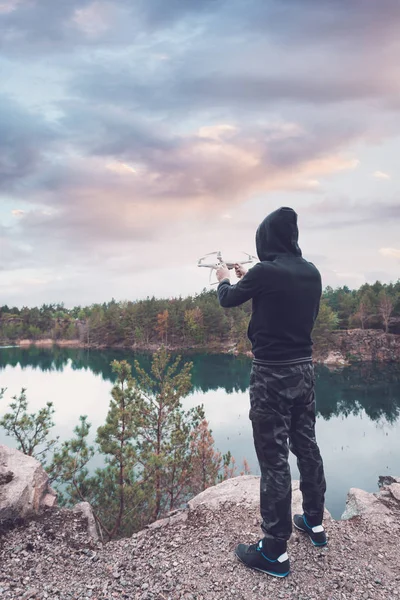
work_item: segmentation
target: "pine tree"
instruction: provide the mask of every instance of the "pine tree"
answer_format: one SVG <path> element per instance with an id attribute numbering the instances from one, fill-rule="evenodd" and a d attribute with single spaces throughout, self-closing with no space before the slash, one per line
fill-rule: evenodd
<path id="1" fill-rule="evenodd" d="M 114 537 L 120 531 L 126 504 L 127 488 L 132 487 L 132 483 L 135 479 L 135 471 L 138 461 L 136 449 L 137 422 L 136 406 L 140 399 L 138 392 L 134 389 L 130 365 L 125 361 L 112 361 L 112 369 L 117 375 L 117 382 L 111 391 L 112 397 L 105 425 L 98 428 L 96 441 L 99 446 L 100 452 L 106 456 L 106 468 L 102 475 L 104 488 L 105 474 L 113 483 L 114 492 L 112 495 L 118 507 L 114 517 L 115 521 L 109 532 L 109 538 Z"/>
<path id="2" fill-rule="evenodd" d="M 192 432 L 190 445 L 191 455 L 191 487 L 192 493 L 197 494 L 209 487 L 215 485 L 217 481 L 219 472 L 221 468 L 222 457 L 220 452 L 215 451 L 213 437 L 207 421 L 204 418 Z"/>
<path id="3" fill-rule="evenodd" d="M 28 404 L 26 396 L 26 389 L 22 388 L 20 395 L 12 397 L 13 402 L 10 403 L 9 407 L 11 411 L 6 413 L 0 421 L 0 426 L 4 428 L 7 436 L 13 437 L 17 442 L 17 449 L 25 454 L 41 460 L 45 463 L 45 456 L 54 450 L 59 438 L 49 439 L 50 430 L 54 426 L 53 417 L 54 412 L 53 402 L 47 402 L 46 406 L 42 408 L 36 413 L 28 414 Z M 0 394 L 1 398 L 6 389 L 1 389 Z"/>
<path id="4" fill-rule="evenodd" d="M 338 322 L 338 315 L 331 309 L 326 300 L 322 299 L 318 316 L 312 333 L 312 337 L 315 347 L 316 352 L 323 354 L 328 352 L 331 346 L 331 335 L 333 330 L 337 328 Z"/>
<path id="5" fill-rule="evenodd" d="M 95 453 L 94 448 L 88 445 L 87 441 L 91 425 L 87 420 L 87 416 L 80 416 L 79 424 L 74 429 L 75 437 L 70 440 L 65 440 L 54 453 L 51 464 L 46 469 L 49 475 L 50 483 L 54 482 L 63 486 L 63 491 L 58 490 L 58 502 L 62 505 L 88 500 L 88 470 L 87 465 L 93 457 Z"/>
<path id="6" fill-rule="evenodd" d="M 184 494 L 187 477 L 190 431 L 205 417 L 201 406 L 186 412 L 182 409 L 181 399 L 188 394 L 191 388 L 191 380 L 190 373 L 193 363 L 186 363 L 179 371 L 180 357 L 178 357 L 170 364 L 171 358 L 163 346 L 154 356 L 150 376 L 145 372 L 135 360 L 135 366 L 137 377 L 136 387 L 140 392 L 140 399 L 135 406 L 138 438 L 137 445 L 138 458 L 147 481 L 151 482 L 153 491 L 153 500 L 152 519 L 156 520 L 165 510 L 175 508 Z"/>

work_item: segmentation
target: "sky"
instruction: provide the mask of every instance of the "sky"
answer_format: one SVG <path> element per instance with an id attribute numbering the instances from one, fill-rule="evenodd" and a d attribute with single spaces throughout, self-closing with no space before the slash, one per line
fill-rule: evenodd
<path id="1" fill-rule="evenodd" d="M 104 301 L 193 295 L 209 286 L 208 270 L 196 268 L 198 257 L 220 249 L 226 260 L 240 260 L 245 251 L 255 255 L 255 231 L 262 218 L 280 206 L 292 206 L 299 215 L 300 243 L 304 257 L 319 266 L 324 285 L 358 287 L 364 283 L 397 281 L 400 276 L 400 189 L 398 168 L 400 151 L 400 5 L 397 0 L 246 0 L 62 0 L 0 0 L 0 304 L 33 306 L 57 301 L 72 306 Z"/>

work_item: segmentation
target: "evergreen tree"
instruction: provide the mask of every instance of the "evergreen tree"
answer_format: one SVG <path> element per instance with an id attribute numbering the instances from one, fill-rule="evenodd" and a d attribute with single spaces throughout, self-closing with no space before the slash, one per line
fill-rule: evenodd
<path id="1" fill-rule="evenodd" d="M 53 402 L 48 402 L 45 407 L 41 409 L 36 413 L 28 413 L 28 404 L 26 396 L 26 389 L 23 387 L 19 396 L 13 396 L 13 400 L 8 407 L 12 410 L 4 415 L 0 421 L 0 426 L 4 428 L 6 435 L 14 438 L 17 442 L 17 449 L 27 455 L 44 461 L 48 453 L 54 450 L 59 438 L 49 439 L 49 434 L 51 429 L 54 425 L 52 418 L 54 413 Z M 2 389 L 0 395 L 0 400 L 3 395 L 6 389 Z"/>
<path id="2" fill-rule="evenodd" d="M 201 406 L 186 412 L 182 409 L 181 399 L 188 394 L 191 388 L 191 380 L 190 373 L 193 363 L 186 363 L 179 371 L 180 356 L 171 363 L 171 357 L 163 346 L 154 356 L 150 376 L 135 360 L 135 368 L 137 375 L 136 389 L 140 390 L 140 397 L 135 406 L 137 429 L 137 445 L 138 459 L 143 469 L 143 474 L 154 491 L 154 503 L 151 516 L 154 521 L 167 509 L 171 509 L 183 495 L 189 467 L 189 433 L 205 417 Z"/>
<path id="3" fill-rule="evenodd" d="M 60 504 L 73 504 L 77 502 L 88 500 L 88 470 L 87 465 L 94 455 L 95 451 L 93 447 L 88 445 L 87 441 L 91 426 L 88 422 L 86 416 L 80 416 L 79 424 L 74 429 L 75 437 L 70 440 L 63 441 L 60 446 L 54 453 L 51 464 L 46 468 L 49 475 L 50 481 L 63 486 L 63 493 L 58 489 L 58 500 Z"/>
<path id="4" fill-rule="evenodd" d="M 337 328 L 338 322 L 338 316 L 330 307 L 325 299 L 322 299 L 320 306 L 319 313 L 312 334 L 313 341 L 315 345 L 315 352 L 323 355 L 327 353 L 331 346 L 331 333 Z"/>
<path id="5" fill-rule="evenodd" d="M 136 450 L 137 416 L 136 406 L 140 400 L 140 395 L 134 387 L 131 375 L 131 366 L 125 361 L 113 361 L 112 368 L 117 375 L 117 381 L 111 392 L 112 397 L 105 425 L 98 428 L 96 441 L 100 451 L 105 456 L 106 468 L 101 471 L 97 470 L 97 479 L 94 483 L 104 490 L 107 481 L 111 480 L 113 493 L 111 494 L 112 502 L 117 505 L 112 512 L 114 522 L 111 526 L 107 518 L 107 524 L 109 528 L 108 534 L 110 538 L 114 537 L 120 530 L 126 506 L 128 489 L 135 480 L 135 470 L 138 463 L 138 459 Z"/>
<path id="6" fill-rule="evenodd" d="M 216 483 L 221 467 L 222 458 L 221 453 L 216 451 L 214 447 L 214 440 L 207 421 L 204 418 L 193 431 L 191 435 L 190 449 L 191 451 L 191 488 L 193 493 L 197 494 Z"/>
<path id="7" fill-rule="evenodd" d="M 80 501 L 89 501 L 101 533 L 108 539 L 130 535 L 169 511 L 180 507 L 192 496 L 206 487 L 236 474 L 236 463 L 229 451 L 223 458 L 214 448 L 214 441 L 201 405 L 187 411 L 182 408 L 182 399 L 191 389 L 191 363 L 182 364 L 179 357 L 173 361 L 163 346 L 153 357 L 149 374 L 135 361 L 137 379 L 132 378 L 130 365 L 125 361 L 113 361 L 112 370 L 116 377 L 105 424 L 98 428 L 95 446 L 89 445 L 90 424 L 85 416 L 81 416 L 72 438 L 55 447 L 56 440 L 48 439 L 54 410 L 50 402 L 36 414 L 28 415 L 25 391 L 10 405 L 11 411 L 4 416 L 0 423 L 19 443 L 19 448 L 25 453 L 37 457 L 45 464 L 45 454 L 54 449 L 52 461 L 46 467 L 51 483 L 57 486 L 60 505 L 72 505 Z M 105 465 L 90 470 L 90 462 L 96 457 L 101 457 Z M 0 389 L 0 399 L 5 390 Z"/>

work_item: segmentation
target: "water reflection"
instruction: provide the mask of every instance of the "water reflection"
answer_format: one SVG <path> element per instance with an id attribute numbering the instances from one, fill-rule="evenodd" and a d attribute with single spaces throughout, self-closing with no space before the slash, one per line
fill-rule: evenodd
<path id="1" fill-rule="evenodd" d="M 317 414 L 325 420 L 340 416 L 360 415 L 363 411 L 373 421 L 385 420 L 393 425 L 400 417 L 400 365 L 396 363 L 384 365 L 369 363 L 365 363 L 341 369 L 333 370 L 323 366 L 317 366 Z M 114 382 L 115 376 L 110 367 L 111 360 L 128 360 L 132 365 L 135 358 L 145 370 L 149 371 L 151 363 L 151 354 L 130 352 L 126 350 L 101 350 L 91 351 L 80 349 L 30 347 L 32 348 L 0 348 L 0 373 L 7 366 L 36 369 L 45 372 L 62 372 L 68 365 L 73 371 L 86 370 L 100 376 L 106 381 Z M 196 353 L 183 356 L 184 361 L 193 361 L 192 380 L 194 390 L 204 393 L 222 388 L 226 393 L 247 392 L 248 386 L 251 360 L 245 357 L 236 357 L 229 355 Z"/>
<path id="2" fill-rule="evenodd" d="M 384 365 L 363 364 L 336 370 L 321 366 L 317 367 L 317 437 L 324 461 L 328 484 L 327 507 L 335 518 L 341 517 L 349 487 L 357 487 L 372 492 L 377 491 L 379 475 L 399 475 L 400 435 L 400 364 Z M 135 357 L 144 369 L 150 370 L 151 354 L 134 354 L 126 350 L 104 350 L 92 351 L 62 348 L 32 348 L 26 349 L 14 348 L 0 349 L 0 387 L 7 387 L 8 391 L 0 409 L 1 414 L 11 396 L 18 393 L 22 387 L 26 387 L 30 410 L 36 411 L 48 401 L 53 401 L 56 410 L 54 435 L 60 435 L 60 439 L 70 439 L 80 414 L 87 414 L 92 425 L 93 440 L 98 426 L 104 423 L 109 404 L 111 387 L 114 379 L 110 364 L 113 359 L 127 359 L 132 365 Z M 206 416 L 210 423 L 217 448 L 223 453 L 230 450 L 240 465 L 243 458 L 247 459 L 254 474 L 259 473 L 248 415 L 249 404 L 248 387 L 251 362 L 248 358 L 237 358 L 230 355 L 217 355 L 197 353 L 183 357 L 193 362 L 192 379 L 194 390 L 184 401 L 185 409 L 203 403 Z M 299 476 L 293 455 L 290 459 L 293 479 Z M 0 443 L 14 444 L 0 429 Z"/>
<path id="3" fill-rule="evenodd" d="M 334 416 L 360 415 L 363 410 L 372 421 L 384 419 L 389 423 L 395 423 L 400 415 L 400 364 L 392 364 L 382 365 L 371 363 L 365 363 L 333 371 L 318 365 L 317 374 L 318 414 L 325 419 L 329 419 Z"/>

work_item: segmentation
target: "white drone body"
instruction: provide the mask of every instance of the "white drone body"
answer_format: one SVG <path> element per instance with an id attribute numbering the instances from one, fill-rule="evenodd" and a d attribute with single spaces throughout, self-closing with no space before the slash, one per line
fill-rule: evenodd
<path id="1" fill-rule="evenodd" d="M 258 260 L 256 257 L 248 253 L 242 252 L 247 256 L 247 260 L 227 261 L 223 260 L 222 256 L 221 251 L 216 251 L 207 254 L 198 260 L 198 267 L 205 267 L 210 269 L 210 284 L 214 285 L 218 283 L 218 281 L 211 281 L 213 271 L 217 269 L 224 264 L 229 270 L 233 269 L 236 264 L 242 265 L 247 264 L 253 263 Z M 215 260 L 211 262 L 203 262 L 210 256 L 215 256 Z"/>

